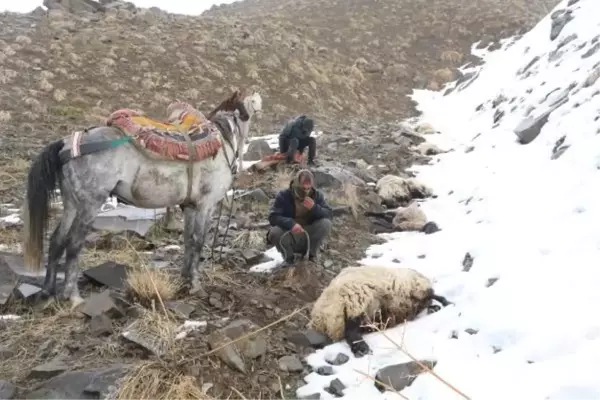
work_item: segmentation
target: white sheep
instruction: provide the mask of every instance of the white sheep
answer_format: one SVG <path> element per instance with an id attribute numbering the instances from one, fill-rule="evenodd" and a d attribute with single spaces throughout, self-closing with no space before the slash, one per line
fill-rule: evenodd
<path id="1" fill-rule="evenodd" d="M 372 212 L 368 211 L 364 213 L 367 216 L 381 218 L 382 220 L 377 221 L 377 229 L 375 233 L 385 233 L 403 231 L 419 231 L 428 234 L 434 233 L 440 230 L 437 224 L 432 221 L 428 221 L 425 214 L 417 202 L 413 202 L 406 207 L 400 207 L 396 209 L 383 212 Z"/>
<path id="2" fill-rule="evenodd" d="M 381 197 L 384 204 L 389 207 L 395 207 L 399 204 L 405 203 L 415 198 L 423 199 L 432 196 L 433 192 L 431 189 L 415 179 L 411 178 L 403 178 L 393 175 L 385 175 L 376 182 L 375 192 Z"/>
<path id="3" fill-rule="evenodd" d="M 370 352 L 369 346 L 364 342 L 362 334 L 373 330 L 364 324 L 378 323 L 392 326 L 415 319 L 419 313 L 426 309 L 433 310 L 432 300 L 436 300 L 444 306 L 451 304 L 446 298 L 435 294 L 430 280 L 422 274 L 412 269 L 406 268 L 364 267 L 347 267 L 337 275 L 314 303 L 311 314 L 311 327 L 337 341 L 345 339 L 356 357 L 361 357 Z"/>

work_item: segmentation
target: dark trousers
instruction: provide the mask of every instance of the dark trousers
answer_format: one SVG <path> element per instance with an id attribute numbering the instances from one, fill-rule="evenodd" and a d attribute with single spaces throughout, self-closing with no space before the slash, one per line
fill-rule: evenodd
<path id="1" fill-rule="evenodd" d="M 294 155 L 297 150 L 302 154 L 307 146 L 308 148 L 308 162 L 313 162 L 316 155 L 316 139 L 310 136 L 304 139 L 300 139 L 294 138 L 290 139 L 286 137 L 279 137 L 279 148 L 281 153 L 287 153 L 287 161 L 291 163 L 294 159 Z"/>
<path id="2" fill-rule="evenodd" d="M 281 254 L 285 261 L 293 262 L 295 253 L 305 255 L 307 249 L 306 234 L 302 232 L 298 233 L 294 233 L 290 231 L 286 231 L 277 226 L 271 227 L 267 235 L 267 239 L 270 244 L 276 247 Z M 332 220 L 324 218 L 302 227 L 308 235 L 310 240 L 309 257 L 315 257 L 323 241 L 330 233 L 332 225 Z"/>

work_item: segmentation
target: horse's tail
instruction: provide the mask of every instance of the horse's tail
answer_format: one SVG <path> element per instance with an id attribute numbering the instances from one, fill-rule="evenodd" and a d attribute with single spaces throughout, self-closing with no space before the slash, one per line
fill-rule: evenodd
<path id="1" fill-rule="evenodd" d="M 25 237 L 23 249 L 24 253 L 24 263 L 26 267 L 36 270 L 41 269 L 43 254 L 43 246 L 44 234 L 48 228 L 50 203 L 51 199 L 55 197 L 55 189 L 62 179 L 62 163 L 59 156 L 59 152 L 64 146 L 63 140 L 58 140 L 46 146 L 33 162 L 30 167 L 27 180 L 27 193 L 24 208 L 24 231 Z"/>

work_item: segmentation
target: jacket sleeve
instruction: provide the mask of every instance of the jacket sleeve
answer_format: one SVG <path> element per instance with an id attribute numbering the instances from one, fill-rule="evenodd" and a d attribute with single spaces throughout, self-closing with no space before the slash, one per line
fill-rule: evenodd
<path id="1" fill-rule="evenodd" d="M 277 226 L 285 230 L 291 230 L 295 223 L 294 219 L 285 216 L 286 200 L 283 191 L 280 191 L 277 195 L 269 213 L 269 222 L 271 226 Z"/>
<path id="2" fill-rule="evenodd" d="M 320 219 L 324 218 L 328 219 L 332 219 L 333 215 L 333 211 L 326 201 L 325 196 L 321 192 L 317 190 L 315 194 L 315 201 L 312 210 L 313 217 L 316 219 Z"/>

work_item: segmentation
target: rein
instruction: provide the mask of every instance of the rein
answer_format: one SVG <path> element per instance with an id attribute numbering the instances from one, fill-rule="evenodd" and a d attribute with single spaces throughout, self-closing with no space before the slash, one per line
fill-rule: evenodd
<path id="1" fill-rule="evenodd" d="M 217 225 L 213 237 L 213 242 L 211 248 L 211 257 L 214 261 L 214 253 L 219 233 L 219 227 L 224 203 L 221 199 L 217 219 Z M 229 190 L 233 189 L 235 185 L 235 180 L 237 173 L 236 158 L 230 161 L 226 151 L 223 151 L 227 163 L 234 178 L 230 187 Z M 233 191 L 229 207 L 229 213 L 226 227 L 225 236 L 227 236 L 233 212 L 234 199 L 235 199 Z M 234 151 L 234 154 L 239 156 L 240 146 L 244 146 L 243 139 L 237 145 L 236 149 L 233 148 L 233 143 L 230 141 L 221 133 L 221 141 L 224 137 L 228 141 Z M 233 120 L 237 129 L 241 136 L 243 136 L 242 129 L 240 126 L 237 116 L 233 115 Z M 220 262 L 222 258 L 222 252 L 224 245 L 224 240 L 221 244 L 219 251 L 219 257 L 218 262 Z M 232 128 L 232 134 L 235 135 L 235 133 Z M 230 120 L 226 121 L 231 124 Z M 224 142 L 223 147 L 224 149 Z"/>

